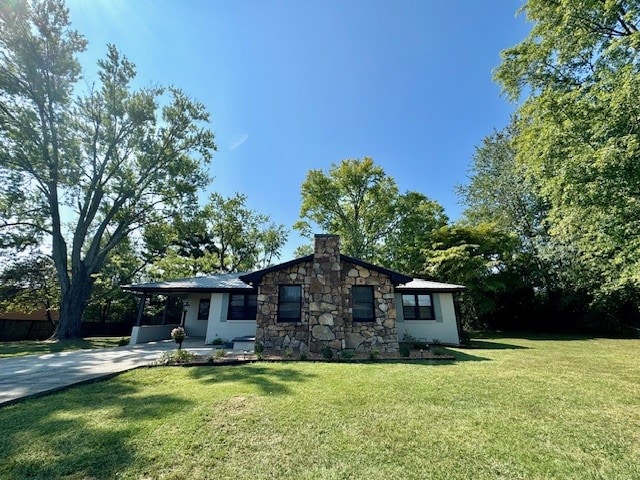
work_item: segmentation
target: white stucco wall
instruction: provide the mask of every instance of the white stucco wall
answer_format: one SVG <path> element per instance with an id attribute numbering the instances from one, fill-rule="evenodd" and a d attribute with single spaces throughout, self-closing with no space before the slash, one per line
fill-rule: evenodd
<path id="1" fill-rule="evenodd" d="M 171 330 L 177 326 L 177 324 L 169 324 L 165 325 L 152 325 L 134 326 L 132 330 L 130 341 L 130 345 L 160 340 L 166 340 L 171 338 Z"/>
<path id="2" fill-rule="evenodd" d="M 207 320 L 198 320 L 197 317 L 200 299 L 208 299 L 213 295 L 205 293 L 200 294 L 191 294 L 187 297 L 188 307 L 186 312 L 184 326 L 187 336 L 192 337 L 199 337 L 204 338 L 207 331 Z M 211 306 L 209 314 L 211 315 Z"/>
<path id="3" fill-rule="evenodd" d="M 227 320 L 227 313 L 229 301 L 229 293 L 211 293 L 211 304 L 207 329 L 206 334 L 205 343 L 212 343 L 216 338 L 220 338 L 226 341 L 231 341 L 234 337 L 249 336 L 254 336 L 256 331 L 256 323 L 255 319 L 239 320 Z"/>
<path id="4" fill-rule="evenodd" d="M 435 340 L 442 343 L 453 344 L 459 344 L 458 332 L 452 293 L 436 293 L 432 293 L 435 320 L 405 320 L 403 314 L 401 293 L 395 293 L 395 299 L 397 318 L 398 339 L 402 341 L 405 333 L 419 340 L 431 343 Z"/>

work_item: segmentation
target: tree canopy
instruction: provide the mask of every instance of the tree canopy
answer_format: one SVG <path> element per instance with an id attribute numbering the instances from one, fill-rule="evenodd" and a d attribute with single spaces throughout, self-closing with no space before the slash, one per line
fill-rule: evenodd
<path id="1" fill-rule="evenodd" d="M 302 203 L 300 211 L 301 220 L 293 226 L 309 237 L 315 225 L 325 232 L 341 235 L 342 252 L 355 257 L 378 262 L 388 267 L 408 273 L 417 273 L 423 270 L 424 260 L 422 249 L 430 245 L 430 235 L 433 230 L 447 224 L 447 218 L 442 207 L 419 192 L 407 192 L 401 195 L 393 178 L 387 175 L 381 167 L 375 164 L 372 158 L 366 157 L 362 159 L 347 159 L 338 164 L 333 164 L 326 174 L 321 170 L 310 170 L 302 185 Z"/>
<path id="2" fill-rule="evenodd" d="M 152 263 L 149 273 L 150 277 L 156 280 L 208 274 L 247 271 L 268 266 L 280 256 L 280 252 L 286 241 L 288 233 L 284 226 L 272 222 L 269 216 L 250 209 L 246 205 L 247 197 L 241 193 L 225 199 L 221 194 L 214 193 L 209 196 L 209 202 L 189 219 L 179 221 L 172 227 L 165 224 L 158 224 L 149 228 L 146 233 L 147 239 L 156 251 L 158 259 Z"/>
<path id="3" fill-rule="evenodd" d="M 637 1 L 565 0 L 561 1 L 529 0 L 523 9 L 533 26 L 530 35 L 519 44 L 503 53 L 503 61 L 495 76 L 511 99 L 527 95 L 517 114 L 517 134 L 514 139 L 517 160 L 539 195 L 549 206 L 546 220 L 555 243 L 562 248 L 563 256 L 579 267 L 580 273 L 572 278 L 597 296 L 640 285 L 640 219 L 637 207 L 640 197 L 640 173 L 638 160 L 640 153 L 640 35 L 637 29 L 640 19 L 640 9 Z"/>
<path id="4" fill-rule="evenodd" d="M 0 238 L 3 246 L 20 249 L 43 242 L 50 247 L 61 291 L 61 312 L 57 337 L 78 336 L 81 317 L 90 294 L 94 275 L 100 271 L 111 252 L 129 235 L 147 225 L 172 215 L 178 210 L 196 202 L 196 191 L 209 181 L 203 167 L 210 159 L 215 146 L 209 126 L 209 116 L 202 104 L 192 100 L 178 88 L 152 87 L 133 89 L 132 82 L 136 74 L 135 66 L 113 46 L 109 46 L 106 58 L 99 62 L 98 82 L 83 93 L 76 95 L 82 72 L 76 56 L 86 48 L 86 40 L 71 27 L 67 8 L 61 0 L 17 0 L 0 8 Z"/>

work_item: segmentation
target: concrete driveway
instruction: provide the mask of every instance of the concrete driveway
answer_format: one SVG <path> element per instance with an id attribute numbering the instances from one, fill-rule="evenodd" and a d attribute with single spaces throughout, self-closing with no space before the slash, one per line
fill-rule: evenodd
<path id="1" fill-rule="evenodd" d="M 65 388 L 69 386 L 113 375 L 121 372 L 150 364 L 166 351 L 176 349 L 176 344 L 169 340 L 131 346 L 101 349 L 69 351 L 0 359 L 0 407 L 28 397 Z M 210 355 L 215 347 L 203 345 L 203 339 L 186 339 L 182 348 L 199 355 Z"/>

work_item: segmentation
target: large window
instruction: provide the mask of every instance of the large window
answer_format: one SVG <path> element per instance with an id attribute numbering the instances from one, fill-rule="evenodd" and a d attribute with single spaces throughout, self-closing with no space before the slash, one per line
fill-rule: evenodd
<path id="1" fill-rule="evenodd" d="M 280 285 L 278 295 L 278 322 L 301 322 L 301 285 Z"/>
<path id="2" fill-rule="evenodd" d="M 419 294 L 402 294 L 402 299 L 403 315 L 405 320 L 434 320 L 435 318 L 433 306 L 432 295 L 429 293 L 423 293 Z"/>
<path id="3" fill-rule="evenodd" d="M 209 315 L 210 303 L 210 299 L 208 298 L 206 299 L 200 299 L 199 304 L 197 319 L 200 320 L 208 320 Z"/>
<path id="4" fill-rule="evenodd" d="M 372 286 L 352 286 L 352 302 L 353 320 L 362 322 L 375 320 L 374 297 Z"/>
<path id="5" fill-rule="evenodd" d="M 237 294 L 230 294 L 227 318 L 229 320 L 255 320 L 257 313 L 257 295 Z"/>

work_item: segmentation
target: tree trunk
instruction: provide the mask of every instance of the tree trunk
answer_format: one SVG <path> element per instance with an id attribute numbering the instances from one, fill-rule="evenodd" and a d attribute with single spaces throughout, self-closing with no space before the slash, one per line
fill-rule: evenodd
<path id="1" fill-rule="evenodd" d="M 89 275 L 76 274 L 72 278 L 69 289 L 62 293 L 60 317 L 58 325 L 51 338 L 59 340 L 75 338 L 82 338 L 81 331 L 81 320 L 91 293 L 91 279 Z"/>

